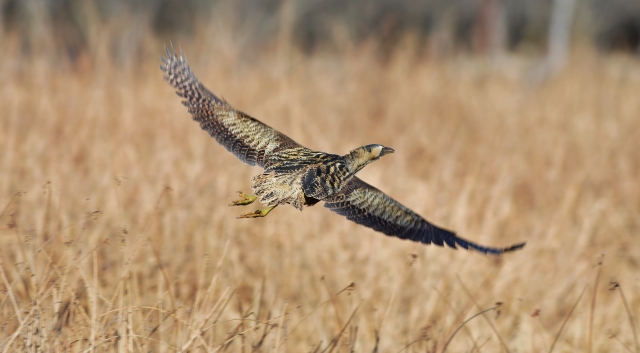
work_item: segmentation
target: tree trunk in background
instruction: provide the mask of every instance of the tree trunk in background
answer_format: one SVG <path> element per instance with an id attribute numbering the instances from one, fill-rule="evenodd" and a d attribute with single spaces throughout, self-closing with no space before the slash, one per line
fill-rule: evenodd
<path id="1" fill-rule="evenodd" d="M 55 47 L 52 35 L 50 31 L 52 27 L 46 0 L 25 0 L 18 3 L 20 14 L 24 16 L 24 20 L 21 24 L 23 33 L 27 33 L 24 38 L 28 39 L 27 46 L 30 52 L 37 55 L 38 54 L 45 56 L 45 53 L 50 53 L 54 51 Z"/>
<path id="2" fill-rule="evenodd" d="M 506 12 L 503 0 L 480 0 L 477 8 L 475 26 L 473 33 L 473 45 L 475 53 L 484 56 L 488 56 L 493 59 L 498 58 L 503 52 L 506 45 Z"/>
<path id="3" fill-rule="evenodd" d="M 575 10 L 576 0 L 554 0 L 552 10 L 549 27 L 548 38 L 548 48 L 546 57 L 534 67 L 531 73 L 530 81 L 536 86 L 540 84 L 563 68 L 566 62 L 569 47 L 573 21 Z"/>
<path id="4" fill-rule="evenodd" d="M 5 24 L 6 18 L 5 19 L 6 14 L 5 11 L 0 11 L 0 44 L 4 47 L 3 43 L 5 28 L 7 28 L 6 23 Z M 5 4 L 5 0 L 0 0 L 0 9 L 4 9 Z"/>
<path id="5" fill-rule="evenodd" d="M 291 57 L 293 46 L 296 15 L 295 1 L 291 0 L 285 0 L 281 3 L 279 17 L 279 25 L 277 39 L 277 45 L 280 59 L 289 63 Z"/>
<path id="6" fill-rule="evenodd" d="M 551 16 L 548 40 L 548 45 L 547 62 L 549 73 L 554 74 L 564 66 L 569 48 L 572 25 L 575 10 L 576 0 L 554 0 Z"/>

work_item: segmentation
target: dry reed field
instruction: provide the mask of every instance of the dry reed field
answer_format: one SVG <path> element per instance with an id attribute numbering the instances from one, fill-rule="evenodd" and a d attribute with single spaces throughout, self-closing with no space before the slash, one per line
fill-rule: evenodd
<path id="1" fill-rule="evenodd" d="M 352 223 L 318 205 L 301 211 L 281 206 L 264 219 L 235 219 L 256 207 L 227 207 L 237 190 L 250 192 L 250 177 L 261 171 L 238 162 L 194 123 L 158 69 L 164 42 L 154 38 L 129 63 L 112 63 L 106 43 L 73 65 L 48 49 L 30 56 L 20 54 L 17 44 L 7 37 L 0 64 L 2 116 L 0 120 L 0 351 L 57 352 L 444 352 L 639 352 L 640 300 L 640 64 L 630 57 L 601 57 L 587 50 L 575 49 L 565 70 L 539 87 L 530 87 L 524 79 L 532 63 L 517 57 L 505 57 L 498 66 L 464 56 L 441 61 L 414 51 L 410 38 L 383 61 L 377 59 L 375 44 L 367 43 L 337 52 L 305 56 L 278 46 L 255 54 L 226 37 L 180 41 L 194 72 L 207 87 L 237 107 L 313 149 L 342 154 L 358 146 L 376 142 L 394 148 L 396 153 L 364 169 L 359 176 L 438 225 L 456 230 L 461 237 L 496 247 L 526 241 L 524 250 L 498 257 L 402 241 Z"/>

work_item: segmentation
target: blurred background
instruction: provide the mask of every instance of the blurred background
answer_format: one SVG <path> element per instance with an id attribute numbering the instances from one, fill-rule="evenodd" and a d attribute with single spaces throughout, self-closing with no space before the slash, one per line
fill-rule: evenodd
<path id="1" fill-rule="evenodd" d="M 171 0 L 112 1 L 108 0 L 1 0 L 2 37 L 19 36 L 21 49 L 27 54 L 55 47 L 65 57 L 76 63 L 84 53 L 94 54 L 97 45 L 104 42 L 101 32 L 108 29 L 114 34 L 108 40 L 111 54 L 121 61 L 135 56 L 149 35 L 177 42 L 198 34 L 212 37 L 219 36 L 221 27 L 254 53 L 284 42 L 309 55 L 321 49 L 339 51 L 348 46 L 374 40 L 380 47 L 381 55 L 388 54 L 408 35 L 412 36 L 421 56 L 446 57 L 462 53 L 498 58 L 506 53 L 517 53 L 530 56 L 556 55 L 561 62 L 567 46 L 573 43 L 593 46 L 603 54 L 615 52 L 637 55 L 640 50 L 640 4 L 633 0 L 428 0 L 422 1 L 356 0 L 352 1 L 240 0 L 233 1 Z"/>
<path id="2" fill-rule="evenodd" d="M 289 352 L 443 352 L 449 339 L 449 352 L 640 352 L 640 235 L 640 0 L 349 0 L 237 0 L 233 1 L 167 0 L 0 0 L 0 300 L 0 351 L 61 351 L 158 352 L 187 351 Z M 463 238 L 494 247 L 527 241 L 524 250 L 496 258 L 402 241 L 354 224 L 318 205 L 299 212 L 291 207 L 279 207 L 262 220 L 235 219 L 255 208 L 226 207 L 239 190 L 250 192 L 250 177 L 262 171 L 242 164 L 197 127 L 162 76 L 160 56 L 168 43 L 183 49 L 196 76 L 207 87 L 239 109 L 276 128 L 309 148 L 343 155 L 361 144 L 382 143 L 397 152 L 365 168 L 359 176 L 436 224 L 457 231 Z M 464 320 L 487 308 L 491 311 L 464 324 Z"/>

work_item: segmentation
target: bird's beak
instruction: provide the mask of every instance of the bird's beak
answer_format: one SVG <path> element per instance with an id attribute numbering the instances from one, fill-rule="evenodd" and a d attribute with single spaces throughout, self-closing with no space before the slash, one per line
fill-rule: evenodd
<path id="1" fill-rule="evenodd" d="M 395 151 L 394 149 L 387 147 L 383 147 L 382 151 L 382 155 L 388 154 L 390 153 L 394 153 Z"/>

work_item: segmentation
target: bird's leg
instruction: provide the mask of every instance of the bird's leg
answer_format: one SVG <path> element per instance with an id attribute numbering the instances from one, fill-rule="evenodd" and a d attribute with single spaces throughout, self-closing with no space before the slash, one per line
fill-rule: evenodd
<path id="1" fill-rule="evenodd" d="M 241 206 L 248 205 L 254 202 L 257 198 L 258 197 L 254 195 L 250 196 L 245 194 L 240 191 L 236 192 L 238 193 L 240 198 L 237 200 L 233 200 L 231 204 L 228 205 L 231 206 Z"/>
<path id="2" fill-rule="evenodd" d="M 238 217 L 239 218 L 255 218 L 264 217 L 278 205 L 274 205 L 269 207 L 265 209 L 260 209 L 250 213 L 244 214 Z"/>

